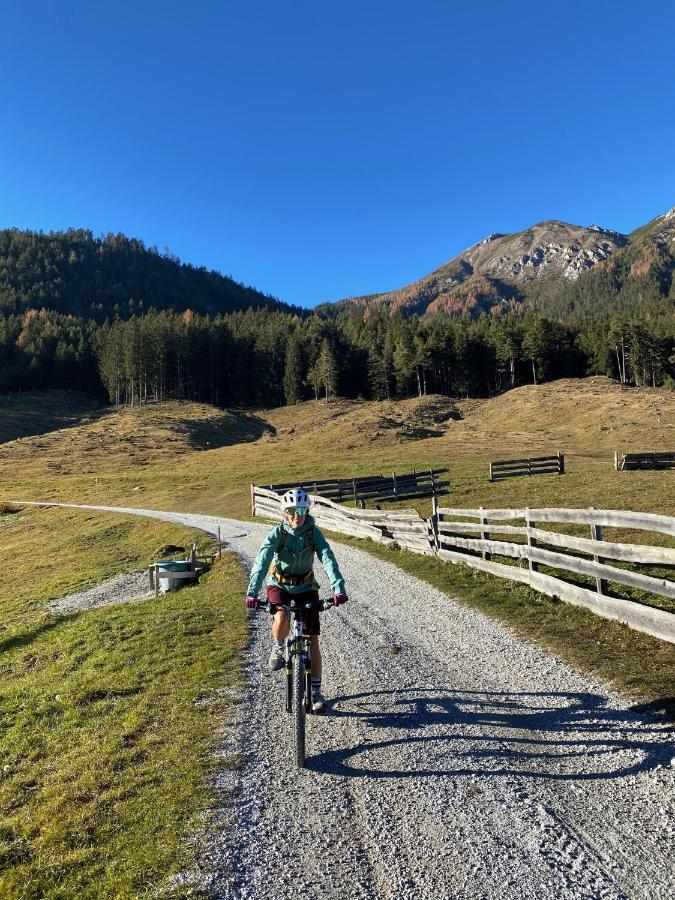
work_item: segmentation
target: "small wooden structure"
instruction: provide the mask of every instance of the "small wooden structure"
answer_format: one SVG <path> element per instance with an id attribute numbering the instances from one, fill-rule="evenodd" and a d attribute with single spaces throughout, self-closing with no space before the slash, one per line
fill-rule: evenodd
<path id="1" fill-rule="evenodd" d="M 208 571 L 216 555 L 220 556 L 221 548 L 219 528 L 219 546 L 215 554 L 199 557 L 197 553 L 196 542 L 193 543 L 190 555 L 187 561 L 189 567 L 184 571 L 162 571 L 160 562 L 153 563 L 148 570 L 150 587 L 158 598 L 160 591 L 160 581 L 168 580 L 183 581 L 197 581 L 201 575 Z"/>
<path id="2" fill-rule="evenodd" d="M 328 479 L 320 480 L 303 478 L 296 481 L 265 486 L 270 490 L 280 494 L 289 488 L 300 487 L 317 496 L 327 498 L 337 503 L 350 502 L 365 509 L 366 500 L 396 501 L 401 499 L 431 497 L 446 491 L 450 483 L 438 477 L 447 473 L 447 468 L 442 468 L 402 474 L 392 472 L 391 476 L 376 475 L 366 476 L 357 476 L 345 479 Z"/>
<path id="3" fill-rule="evenodd" d="M 561 475 L 565 473 L 564 453 L 559 452 L 554 455 L 495 461 L 489 463 L 489 478 L 491 482 L 511 477 L 551 474 Z"/>
<path id="4" fill-rule="evenodd" d="M 632 470 L 662 470 L 675 468 L 675 452 L 665 452 L 658 452 L 630 453 L 620 455 L 616 451 L 614 455 L 614 463 L 616 471 Z"/>

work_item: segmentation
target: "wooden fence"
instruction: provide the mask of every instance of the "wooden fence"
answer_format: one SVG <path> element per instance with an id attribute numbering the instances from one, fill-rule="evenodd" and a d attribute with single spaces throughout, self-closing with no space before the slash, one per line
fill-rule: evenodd
<path id="1" fill-rule="evenodd" d="M 380 543 L 396 543 L 404 549 L 427 555 L 436 555 L 447 562 L 465 565 L 497 576 L 524 583 L 538 591 L 571 604 L 581 606 L 603 617 L 621 622 L 634 629 L 675 644 L 675 614 L 636 602 L 608 596 L 608 582 L 624 585 L 675 600 L 675 581 L 645 573 L 635 568 L 616 567 L 613 561 L 641 566 L 675 566 L 675 548 L 603 540 L 602 528 L 641 530 L 675 538 L 675 517 L 654 514 L 612 510 L 539 508 L 511 509 L 471 509 L 440 507 L 435 497 L 431 519 L 423 519 L 416 510 L 363 510 L 338 505 L 328 498 L 314 495 L 311 514 L 322 528 L 357 537 L 369 537 Z M 280 494 L 251 484 L 252 514 L 279 520 L 282 514 Z M 558 576 L 540 571 L 539 566 L 595 579 L 595 589 L 574 584 Z M 548 523 L 589 527 L 589 538 L 549 530 L 540 526 Z M 517 559 L 517 565 L 494 561 L 493 556 Z M 523 524 L 504 524 L 519 519 Z"/>
<path id="2" fill-rule="evenodd" d="M 327 498 L 337 503 L 353 501 L 355 506 L 365 507 L 367 500 L 396 500 L 429 497 L 444 492 L 450 484 L 438 477 L 448 472 L 447 468 L 402 474 L 362 476 L 345 479 L 327 479 L 323 480 L 303 479 L 285 483 L 267 485 L 268 489 L 280 494 L 289 488 L 300 487 L 310 492 L 315 496 Z"/>
<path id="3" fill-rule="evenodd" d="M 604 617 L 622 622 L 632 628 L 675 644 L 675 614 L 631 601 L 607 596 L 607 582 L 613 582 L 675 600 L 675 581 L 608 564 L 613 561 L 662 566 L 675 566 L 675 549 L 613 542 L 602 539 L 602 528 L 639 529 L 675 537 L 675 518 L 661 515 L 623 511 L 587 509 L 468 509 L 444 508 L 435 506 L 432 522 L 438 556 L 446 561 L 463 564 L 491 574 L 522 582 L 541 592 L 572 604 L 582 606 Z M 559 577 L 538 571 L 540 565 L 595 578 L 595 590 L 568 582 Z M 539 523 L 554 523 L 584 525 L 590 527 L 590 539 L 538 528 Z M 492 561 L 492 555 L 517 559 L 518 566 Z M 514 519 L 523 521 L 523 525 L 495 524 Z M 493 539 L 494 535 L 505 536 L 511 540 Z"/>
<path id="4" fill-rule="evenodd" d="M 675 468 L 675 452 L 659 452 L 629 453 L 620 455 L 616 451 L 614 457 L 615 470 L 619 471 L 628 470 L 658 470 Z"/>
<path id="5" fill-rule="evenodd" d="M 561 475 L 565 473 L 564 454 L 560 453 L 554 455 L 506 460 L 490 462 L 489 467 L 489 478 L 491 482 L 510 477 L 527 476 L 547 474 L 557 474 Z"/>
<path id="6" fill-rule="evenodd" d="M 367 510 L 342 506 L 325 497 L 312 495 L 311 513 L 318 525 L 327 529 L 352 536 L 370 538 L 381 543 L 395 543 L 411 551 L 428 555 L 434 555 L 435 551 L 430 521 L 421 517 L 417 510 Z M 252 514 L 278 519 L 282 517 L 281 496 L 272 490 L 251 485 Z"/>

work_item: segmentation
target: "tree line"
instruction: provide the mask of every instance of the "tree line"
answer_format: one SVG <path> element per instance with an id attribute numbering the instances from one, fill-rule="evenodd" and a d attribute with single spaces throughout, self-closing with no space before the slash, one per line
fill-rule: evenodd
<path id="1" fill-rule="evenodd" d="M 455 319 L 444 316 L 405 317 L 382 306 L 349 307 L 330 317 L 261 308 L 212 316 L 163 309 L 100 323 L 51 310 L 31 308 L 20 314 L 0 316 L 0 391 L 61 387 L 98 392 L 119 405 L 180 398 L 227 406 L 270 407 L 339 395 L 383 400 L 432 393 L 460 396 L 487 396 L 524 383 L 537 383 L 557 378 L 605 374 L 627 384 L 675 387 L 675 325 L 670 315 L 641 320 L 622 314 L 557 321 L 536 313 Z"/>

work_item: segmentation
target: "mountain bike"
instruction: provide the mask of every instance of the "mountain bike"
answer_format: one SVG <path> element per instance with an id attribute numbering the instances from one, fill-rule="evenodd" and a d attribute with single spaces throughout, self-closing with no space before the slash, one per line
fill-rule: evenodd
<path id="1" fill-rule="evenodd" d="M 313 603 L 301 603 L 299 598 L 288 605 L 259 602 L 272 613 L 282 608 L 293 616 L 293 625 L 285 642 L 284 656 L 285 694 L 286 711 L 293 716 L 293 732 L 296 763 L 299 768 L 304 768 L 305 756 L 306 715 L 313 714 L 312 705 L 310 637 L 302 633 L 302 615 L 304 610 L 313 608 Z M 321 612 L 333 606 L 333 598 L 320 600 L 317 608 Z"/>

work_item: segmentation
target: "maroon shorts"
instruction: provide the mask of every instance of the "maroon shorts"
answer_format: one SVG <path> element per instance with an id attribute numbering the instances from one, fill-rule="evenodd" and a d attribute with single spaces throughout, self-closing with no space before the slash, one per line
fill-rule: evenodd
<path id="1" fill-rule="evenodd" d="M 295 599 L 301 599 L 303 603 L 312 603 L 318 606 L 319 598 L 319 594 L 317 590 L 309 590 L 296 594 L 292 594 L 276 586 L 267 586 L 266 591 L 266 597 L 268 602 L 272 604 L 282 604 L 286 605 L 290 603 Z M 312 636 L 320 634 L 319 608 L 315 608 L 303 610 L 302 617 L 303 633 Z"/>

